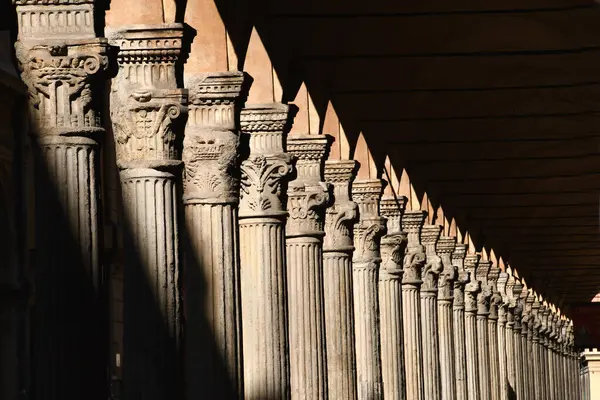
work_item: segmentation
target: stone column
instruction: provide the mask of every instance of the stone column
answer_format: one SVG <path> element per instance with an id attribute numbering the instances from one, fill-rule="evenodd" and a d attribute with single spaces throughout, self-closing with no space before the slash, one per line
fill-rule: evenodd
<path id="1" fill-rule="evenodd" d="M 557 388 L 558 398 L 561 400 L 566 400 L 567 390 L 565 383 L 564 354 L 564 319 L 558 316 L 557 327 L 558 325 L 557 340 L 557 352 L 556 350 L 557 368 L 558 373 L 557 380 Z"/>
<path id="2" fill-rule="evenodd" d="M 425 264 L 425 251 L 420 241 L 421 233 L 426 216 L 424 211 L 407 211 L 402 218 L 403 231 L 407 232 L 407 251 L 404 260 L 404 274 L 402 280 L 403 321 L 406 386 L 406 399 L 425 400 L 423 390 L 423 366 L 420 315 L 421 317 L 419 292 L 422 282 L 422 270 Z"/>
<path id="3" fill-rule="evenodd" d="M 524 398 L 524 382 L 523 378 L 524 374 L 523 369 L 522 347 L 521 334 L 522 326 L 521 322 L 523 309 L 523 305 L 520 296 L 523 286 L 521 282 L 515 281 L 513 289 L 513 295 L 517 301 L 513 313 L 514 320 L 513 333 L 513 356 L 515 367 L 515 391 L 519 399 Z"/>
<path id="4" fill-rule="evenodd" d="M 381 358 L 384 394 L 384 399 L 405 400 L 404 375 L 403 332 L 402 327 L 403 318 L 402 301 L 402 280 L 403 268 L 402 264 L 407 242 L 407 234 L 401 231 L 401 220 L 407 198 L 384 197 L 381 202 L 381 215 L 387 219 L 387 234 L 382 238 L 381 247 L 382 262 L 379 277 L 379 292 L 381 335 Z"/>
<path id="5" fill-rule="evenodd" d="M 253 399 L 262 398 L 286 399 L 290 396 L 290 373 L 288 355 L 288 325 L 287 302 L 286 260 L 284 229 L 287 213 L 282 198 L 282 188 L 285 178 L 291 171 L 291 158 L 284 150 L 284 141 L 290 118 L 290 111 L 287 105 L 276 103 L 272 104 L 246 106 L 241 113 L 241 124 L 243 139 L 249 145 L 249 156 L 241 163 L 241 187 L 239 213 L 240 245 L 240 272 L 242 312 L 242 337 L 244 381 L 244 397 Z"/>
<path id="6" fill-rule="evenodd" d="M 70 1 L 12 0 L 16 6 L 19 33 L 15 48 L 22 80 L 27 87 L 29 96 L 29 126 L 35 162 L 35 212 L 36 252 L 32 267 L 35 302 L 31 314 L 31 351 L 32 399 L 105 399 L 107 394 L 105 365 L 108 345 L 105 308 L 103 302 L 103 271 L 99 259 L 102 233 L 101 229 L 99 196 L 100 184 L 99 159 L 100 143 L 105 134 L 100 115 L 105 74 L 108 64 L 106 39 L 96 37 L 93 24 L 95 8 L 92 0 Z M 59 18 L 60 15 L 77 15 L 79 18 Z"/>
<path id="7" fill-rule="evenodd" d="M 555 313 L 551 312 L 549 316 L 548 323 L 549 327 L 548 340 L 548 361 L 549 371 L 548 373 L 550 381 L 549 387 L 550 391 L 550 400 L 557 400 L 556 383 L 557 375 L 556 373 L 555 350 L 556 328 Z"/>
<path id="8" fill-rule="evenodd" d="M 522 306 L 521 327 L 520 337 L 521 347 L 522 372 L 523 372 L 522 378 L 523 386 L 523 399 L 529 399 L 530 374 L 529 360 L 527 356 L 528 349 L 527 344 L 527 336 L 529 329 L 528 323 L 529 313 L 526 300 L 527 296 L 527 290 L 525 286 L 520 294 L 520 301 Z"/>
<path id="9" fill-rule="evenodd" d="M 187 90 L 177 88 L 175 66 L 181 54 L 183 33 L 182 24 L 137 25 L 120 28 L 110 33 L 111 43 L 120 48 L 118 56 L 119 72 L 112 85 L 111 100 L 111 114 L 116 145 L 116 157 L 120 173 L 126 229 L 124 280 L 124 388 L 124 397 L 152 399 L 182 398 L 182 387 L 180 366 L 181 325 L 182 321 L 179 234 L 178 177 L 182 163 L 179 152 L 181 116 L 187 111 Z"/>
<path id="10" fill-rule="evenodd" d="M 505 301 L 506 307 L 506 325 L 505 330 L 507 369 L 507 383 L 506 387 L 508 399 L 513 399 L 517 397 L 516 384 L 516 378 L 514 342 L 514 311 L 516 304 L 513 293 L 513 289 L 515 284 L 514 277 L 508 275 L 505 289 L 506 297 Z"/>
<path id="11" fill-rule="evenodd" d="M 549 387 L 550 382 L 548 374 L 549 373 L 547 347 L 548 349 L 548 339 L 547 335 L 548 331 L 548 319 L 549 310 L 546 304 L 544 302 L 541 306 L 539 311 L 541 323 L 540 330 L 540 359 L 542 383 L 543 390 L 542 391 L 543 399 L 549 400 L 550 396 L 550 392 Z"/>
<path id="12" fill-rule="evenodd" d="M 239 256 L 238 223 L 239 182 L 235 172 L 237 165 L 239 139 L 238 128 L 240 95 L 245 76 L 240 72 L 221 72 L 202 75 L 186 75 L 186 85 L 189 91 L 189 115 L 186 126 L 182 157 L 185 164 L 183 186 L 187 242 L 185 283 L 186 309 L 186 377 L 188 398 L 195 398 L 207 395 L 217 398 L 232 398 L 242 393 L 241 320 L 239 289 Z"/>
<path id="13" fill-rule="evenodd" d="M 381 238 L 386 232 L 386 219 L 379 216 L 379 202 L 382 195 L 383 181 L 375 179 L 373 180 L 355 181 L 352 190 L 352 198 L 358 204 L 359 212 L 359 221 L 354 227 L 353 282 L 355 325 L 357 382 L 358 399 L 378 399 L 383 397 L 381 367 L 378 291 L 378 277 L 381 260 L 380 247 Z"/>
<path id="14" fill-rule="evenodd" d="M 535 377 L 538 366 L 535 365 L 533 337 L 534 327 L 535 322 L 533 312 L 534 295 L 532 291 L 528 289 L 525 299 L 525 312 L 524 312 L 527 328 L 527 334 L 525 338 L 526 347 L 526 351 L 524 354 L 526 362 L 527 376 L 526 384 L 527 392 L 528 399 L 535 399 L 536 394 L 535 383 L 536 378 Z"/>
<path id="15" fill-rule="evenodd" d="M 500 370 L 500 351 L 504 351 L 505 347 L 500 348 L 498 342 L 498 308 L 502 302 L 502 297 L 497 287 L 497 284 L 501 270 L 497 266 L 492 264 L 487 275 L 488 286 L 491 293 L 489 314 L 487 319 L 488 325 L 489 366 L 490 376 L 491 400 L 502 400 L 502 384 Z"/>
<path id="16" fill-rule="evenodd" d="M 327 360 L 328 390 L 330 399 L 356 399 L 356 364 L 354 344 L 354 326 L 352 264 L 352 254 L 354 249 L 352 235 L 353 225 L 358 215 L 356 203 L 350 200 L 351 184 L 353 180 L 357 164 L 355 160 L 327 160 L 325 164 L 325 181 L 333 186 L 333 205 L 326 210 L 325 223 L 325 233 L 323 249 L 324 300 Z"/>
<path id="17" fill-rule="evenodd" d="M 454 332 L 455 370 L 456 382 L 456 400 L 465 400 L 468 398 L 467 385 L 467 368 L 466 355 L 465 332 L 465 286 L 469 281 L 469 274 L 464 267 L 464 259 L 466 255 L 467 245 L 463 244 L 456 244 L 452 257 L 453 265 L 457 266 L 457 277 L 454 283 L 453 322 Z"/>
<path id="18" fill-rule="evenodd" d="M 483 400 L 489 400 L 491 397 L 491 379 L 490 368 L 491 360 L 489 344 L 488 327 L 488 317 L 490 310 L 490 299 L 493 293 L 492 289 L 487 280 L 487 276 L 492 264 L 489 260 L 480 260 L 476 268 L 476 278 L 480 285 L 481 289 L 477 295 L 477 334 L 479 381 L 480 389 L 480 398 Z"/>
<path id="19" fill-rule="evenodd" d="M 438 280 L 439 274 L 443 271 L 443 266 L 440 258 L 436 252 L 436 246 L 439 239 L 442 227 L 439 225 L 425 225 L 422 230 L 422 242 L 425 247 L 426 255 L 426 263 L 423 269 L 422 278 L 423 282 L 420 293 L 421 309 L 421 317 L 424 390 L 425 399 L 440 399 L 440 394 L 439 339 L 438 341 L 437 310 L 437 302 Z"/>
<path id="20" fill-rule="evenodd" d="M 506 285 L 508 278 L 508 274 L 505 272 L 500 272 L 497 284 L 498 291 L 501 295 L 502 299 L 498 306 L 498 325 L 497 332 L 499 356 L 499 372 L 500 394 L 501 400 L 510 400 L 508 389 L 507 341 L 506 330 L 508 307 L 506 291 Z"/>
<path id="21" fill-rule="evenodd" d="M 453 265 L 451 257 L 456 245 L 456 237 L 441 236 L 437 244 L 437 251 L 440 256 L 443 267 L 443 271 L 440 275 L 438 283 L 438 323 L 439 353 L 441 392 L 441 399 L 446 400 L 451 400 L 456 399 L 455 353 L 454 348 L 454 333 L 453 312 L 454 286 L 458 273 L 458 267 Z"/>
<path id="22" fill-rule="evenodd" d="M 477 340 L 477 329 L 478 295 L 481 291 L 480 281 L 476 280 L 476 270 L 479 260 L 479 256 L 475 254 L 468 254 L 465 260 L 465 266 L 471 277 L 471 281 L 465 286 L 465 336 L 466 352 L 467 374 L 468 400 L 477 400 L 481 399 L 481 395 L 479 379 L 478 345 Z"/>
<path id="23" fill-rule="evenodd" d="M 327 399 L 327 382 L 323 285 L 323 258 L 322 253 L 324 230 L 325 207 L 329 201 L 328 185 L 323 180 L 323 158 L 328 147 L 328 137 L 321 135 L 303 135 L 298 134 L 288 136 L 287 147 L 288 153 L 296 159 L 296 177 L 288 185 L 288 209 L 290 214 L 286 227 L 287 266 L 291 392 L 292 399 Z"/>
<path id="24" fill-rule="evenodd" d="M 532 356 L 534 368 L 533 373 L 533 386 L 535 395 L 542 399 L 545 397 L 544 388 L 542 384 L 542 379 L 543 369 L 540 358 L 541 354 L 539 331 L 541 327 L 541 321 L 539 315 L 540 303 L 535 295 L 531 311 L 532 327 L 533 328 L 532 335 Z"/>

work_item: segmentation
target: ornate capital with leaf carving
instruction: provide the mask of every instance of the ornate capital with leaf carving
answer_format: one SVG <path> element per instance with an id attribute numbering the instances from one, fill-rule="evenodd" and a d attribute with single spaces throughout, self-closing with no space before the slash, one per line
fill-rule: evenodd
<path id="1" fill-rule="evenodd" d="M 487 316 L 489 314 L 490 306 L 490 299 L 493 293 L 492 287 L 489 283 L 487 278 L 492 264 L 490 261 L 480 260 L 477 265 L 475 275 L 476 279 L 480 282 L 481 290 L 478 294 L 477 298 L 478 306 L 478 315 L 483 315 Z"/>
<path id="2" fill-rule="evenodd" d="M 296 135 L 288 136 L 287 147 L 289 154 L 296 159 L 296 178 L 288 184 L 288 203 L 289 217 L 286 228 L 286 237 L 307 236 L 323 237 L 323 231 L 325 208 L 329 202 L 329 184 L 322 181 L 323 177 L 322 167 L 323 159 L 328 148 L 328 137 L 321 135 Z"/>
<path id="3" fill-rule="evenodd" d="M 380 256 L 380 239 L 387 233 L 386 226 L 386 219 L 379 215 L 379 202 L 381 198 L 383 187 L 383 181 L 374 178 L 373 180 L 355 181 L 352 188 L 352 198 L 358 204 L 359 212 L 359 222 L 354 225 L 354 241 L 355 249 L 353 257 L 354 262 L 359 263 L 376 263 L 381 261 Z"/>
<path id="4" fill-rule="evenodd" d="M 237 203 L 239 196 L 239 178 L 237 173 L 239 138 L 238 128 L 240 97 L 245 77 L 243 72 L 220 72 L 200 75 L 186 76 L 186 86 L 189 91 L 188 117 L 183 145 L 182 158 L 184 162 L 184 202 L 189 203 Z"/>
<path id="5" fill-rule="evenodd" d="M 405 253 L 407 241 L 406 233 L 400 232 L 385 235 L 381 240 L 381 252 L 382 262 L 379 276 L 380 280 L 399 280 L 402 278 L 403 270 L 403 261 Z"/>
<path id="6" fill-rule="evenodd" d="M 438 287 L 438 279 L 439 275 L 443 270 L 443 266 L 441 258 L 436 254 L 436 246 L 440 237 L 442 227 L 439 225 L 425 225 L 422 230 L 421 235 L 422 239 L 422 243 L 425 247 L 426 255 L 426 263 L 422 275 L 423 282 L 422 291 L 427 291 L 436 292 Z"/>
<path id="7" fill-rule="evenodd" d="M 161 168 L 180 165 L 180 141 L 177 135 L 177 125 L 187 111 L 187 90 L 177 88 L 175 76 L 175 66 L 182 54 L 183 24 L 162 24 L 160 25 L 148 25 L 128 26 L 109 33 L 110 43 L 120 48 L 117 57 L 119 65 L 118 75 L 113 81 L 111 96 L 111 114 L 114 130 L 117 160 L 120 168 L 133 168 L 138 167 Z"/>
<path id="8" fill-rule="evenodd" d="M 108 45 L 105 39 L 92 39 L 75 43 L 59 43 L 37 44 L 32 46 L 29 42 L 17 41 L 15 48 L 22 79 L 28 88 L 31 120 L 33 133 L 41 137 L 53 135 L 67 135 L 90 136 L 103 130 L 100 118 L 101 100 L 99 94 L 101 90 L 101 82 L 97 79 L 108 67 Z"/>
<path id="9" fill-rule="evenodd" d="M 423 246 L 419 244 L 410 245 L 410 241 L 403 261 L 404 271 L 402 282 L 402 284 L 420 286 L 422 283 L 422 272 L 424 265 L 425 267 L 426 259 L 425 250 Z"/>
<path id="10" fill-rule="evenodd" d="M 464 307 L 464 289 L 465 285 L 469 282 L 470 278 L 469 273 L 465 270 L 464 265 L 464 260 L 466 256 L 467 249 L 467 245 L 461 243 L 457 243 L 452 254 L 452 263 L 457 269 L 457 273 L 456 278 L 454 281 L 454 308 L 460 308 Z"/>
<path id="11" fill-rule="evenodd" d="M 269 216 L 279 217 L 287 215 L 281 198 L 283 181 L 292 172 L 292 157 L 284 151 L 284 139 L 291 115 L 289 106 L 279 103 L 260 105 L 248 105 L 242 111 L 240 116 L 242 133 L 249 146 L 249 157 L 241 163 L 240 217 Z"/>
<path id="12" fill-rule="evenodd" d="M 492 294 L 490 300 L 490 306 L 489 319 L 498 319 L 498 309 L 502 302 L 502 297 L 499 291 L 498 286 L 498 281 L 502 270 L 492 263 L 487 276 L 488 286 Z"/>
<path id="13" fill-rule="evenodd" d="M 326 209 L 326 214 L 325 233 L 323 251 L 332 251 L 349 252 L 354 249 L 352 232 L 354 223 L 358 217 L 358 207 L 356 203 L 350 200 L 351 185 L 357 166 L 357 162 L 353 160 L 329 160 L 325 162 L 324 176 L 325 181 L 333 186 L 333 202 L 332 206 Z"/>
<path id="14" fill-rule="evenodd" d="M 441 236 L 437 244 L 436 250 L 440 256 L 443 266 L 443 270 L 440 275 L 438 283 L 438 299 L 452 301 L 454 293 L 454 283 L 458 276 L 458 267 L 452 264 L 452 260 L 451 257 L 456 246 L 456 237 Z"/>

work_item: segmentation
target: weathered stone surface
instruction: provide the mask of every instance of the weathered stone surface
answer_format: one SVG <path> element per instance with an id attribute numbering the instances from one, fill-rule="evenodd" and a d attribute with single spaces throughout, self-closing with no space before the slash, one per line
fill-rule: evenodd
<path id="1" fill-rule="evenodd" d="M 469 281 L 469 274 L 464 267 L 464 258 L 466 257 L 467 245 L 458 243 L 455 247 L 452 257 L 453 264 L 457 269 L 457 277 L 454 283 L 453 321 L 454 327 L 455 372 L 456 376 L 456 394 L 457 400 L 465 400 L 468 398 L 466 353 L 465 332 L 465 306 L 464 302 L 465 292 L 464 294 L 465 286 Z"/>
<path id="2" fill-rule="evenodd" d="M 323 159 L 328 147 L 328 138 L 322 135 L 296 135 L 288 135 L 287 150 L 295 159 L 296 178 L 288 184 L 288 208 L 290 212 L 286 227 L 289 327 L 290 350 L 291 394 L 292 399 L 324 399 L 328 398 L 326 356 L 324 300 L 323 295 L 323 245 L 325 209 L 329 202 L 329 185 L 323 181 Z"/>
<path id="3" fill-rule="evenodd" d="M 359 399 L 378 399 L 383 397 L 381 367 L 381 357 L 378 291 L 378 277 L 381 261 L 380 244 L 382 236 L 386 233 L 386 219 L 379 215 L 379 204 L 383 189 L 383 180 L 360 180 L 354 182 L 352 189 L 352 199 L 358 204 L 359 212 L 359 220 L 354 227 L 353 280 L 357 376 L 357 394 Z"/>
<path id="4" fill-rule="evenodd" d="M 324 300 L 326 332 L 328 391 L 330 399 L 355 399 L 357 395 L 356 384 L 356 355 L 355 357 L 352 263 L 353 243 L 353 225 L 358 216 L 358 207 L 350 198 L 351 187 L 357 164 L 355 160 L 327 160 L 325 164 L 324 176 L 326 182 L 333 186 L 333 205 L 326 209 L 325 224 L 325 233 L 323 249 Z"/>
<path id="5" fill-rule="evenodd" d="M 404 347 L 406 378 L 406 399 L 424 400 L 423 358 L 421 340 L 422 336 L 420 318 L 421 313 L 420 290 L 422 282 L 422 271 L 426 262 L 425 250 L 421 242 L 421 233 L 426 217 L 426 213 L 422 211 L 407 211 L 402 217 L 402 228 L 407 234 L 407 248 L 403 263 L 404 271 L 402 284 Z"/>
<path id="6" fill-rule="evenodd" d="M 445 236 L 441 236 L 437 244 L 436 250 L 442 261 L 443 269 L 440 275 L 438 283 L 438 322 L 440 377 L 441 395 L 441 399 L 452 399 L 456 397 L 455 353 L 453 312 L 454 286 L 458 273 L 458 267 L 452 264 L 451 258 L 456 246 L 456 238 Z"/>
<path id="7" fill-rule="evenodd" d="M 126 260 L 124 282 L 124 357 L 124 396 L 157 399 L 166 397 L 181 398 L 183 392 L 181 364 L 182 316 L 179 233 L 178 178 L 181 161 L 180 146 L 181 120 L 187 109 L 187 91 L 177 87 L 175 76 L 175 64 L 182 55 L 183 26 L 179 24 L 167 25 L 137 25 L 114 29 L 109 33 L 110 43 L 119 48 L 118 56 L 119 72 L 113 81 L 110 101 L 117 162 L 120 172 L 126 226 Z"/>
<path id="8" fill-rule="evenodd" d="M 240 97 L 245 75 L 240 72 L 219 72 L 200 75 L 187 75 L 185 79 L 189 94 L 188 116 L 182 153 L 184 165 L 183 180 L 183 191 L 187 237 L 186 268 L 186 378 L 188 399 L 209 395 L 218 398 L 238 398 L 243 391 L 241 335 L 241 307 L 240 303 L 238 218 L 239 186 L 238 165 Z M 208 341 L 207 334 L 214 339 Z"/>
<path id="9" fill-rule="evenodd" d="M 387 219 L 388 232 L 381 240 L 381 251 L 382 261 L 379 276 L 379 291 L 381 342 L 382 349 L 381 356 L 384 395 L 385 399 L 405 399 L 404 370 L 403 332 L 402 327 L 403 322 L 402 289 L 403 261 L 407 243 L 407 234 L 401 231 L 401 220 L 407 198 L 384 197 L 381 201 L 381 215 Z"/>
<path id="10" fill-rule="evenodd" d="M 288 355 L 288 330 L 285 234 L 284 227 L 287 214 L 282 197 L 282 188 L 286 178 L 292 170 L 291 156 L 284 152 L 284 141 L 291 111 L 286 104 L 271 104 L 247 106 L 241 111 L 241 131 L 249 147 L 249 156 L 241 163 L 241 191 L 239 211 L 240 229 L 240 272 L 242 312 L 242 342 L 244 365 L 244 396 L 248 398 L 288 398 L 290 394 L 290 369 Z"/>

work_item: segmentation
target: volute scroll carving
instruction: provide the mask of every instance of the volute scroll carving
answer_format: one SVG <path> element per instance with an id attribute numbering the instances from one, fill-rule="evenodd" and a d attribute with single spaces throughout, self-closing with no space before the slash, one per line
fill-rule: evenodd
<path id="1" fill-rule="evenodd" d="M 331 185 L 333 194 L 332 205 L 326 209 L 325 228 L 325 234 L 323 248 L 324 251 L 336 251 L 349 252 L 354 250 L 353 239 L 353 226 L 358 217 L 358 205 L 350 199 L 351 184 L 355 174 L 357 162 L 353 160 L 328 160 L 325 162 L 324 175 L 325 181 Z"/>
<path id="2" fill-rule="evenodd" d="M 287 150 L 296 161 L 296 179 L 290 182 L 288 188 L 288 203 L 289 217 L 286 229 L 288 237 L 301 236 L 310 236 L 323 237 L 325 207 L 330 203 L 330 184 L 323 182 L 322 163 L 329 144 L 327 136 L 319 135 L 289 135 L 287 143 Z"/>
<path id="3" fill-rule="evenodd" d="M 426 263 L 423 269 L 422 276 L 423 284 L 421 290 L 426 291 L 437 292 L 438 286 L 438 279 L 440 274 L 443 270 L 443 264 L 441 259 L 436 252 L 436 247 L 441 233 L 442 227 L 439 225 L 425 225 L 422 230 L 422 242 L 426 250 Z"/>
<path id="4" fill-rule="evenodd" d="M 443 267 L 443 270 L 440 275 L 438 283 L 438 299 L 451 301 L 454 296 L 454 283 L 458 276 L 458 267 L 452 264 L 451 256 L 456 247 L 456 238 L 447 236 L 441 236 L 437 244 L 436 249 L 441 259 Z"/>
<path id="5" fill-rule="evenodd" d="M 478 294 L 477 300 L 478 306 L 478 315 L 483 315 L 487 316 L 490 311 L 490 300 L 493 294 L 493 288 L 491 284 L 488 280 L 488 274 L 492 266 L 492 262 L 484 260 L 480 260 L 476 268 L 476 279 L 480 282 L 481 286 L 481 290 Z"/>
<path id="6" fill-rule="evenodd" d="M 239 114 L 240 97 L 245 76 L 242 72 L 233 71 L 200 75 L 186 76 L 186 85 L 189 91 L 188 117 L 183 145 L 182 158 L 185 166 L 183 175 L 184 199 L 185 203 L 237 203 L 239 196 L 239 175 L 237 169 L 238 163 L 239 133 L 236 126 Z"/>
<path id="7" fill-rule="evenodd" d="M 380 274 L 380 280 L 399 280 L 402 278 L 403 270 L 403 260 L 405 253 L 407 241 L 407 237 L 405 233 L 401 232 L 397 233 L 388 234 L 381 239 L 381 254 L 382 260 Z"/>
<path id="8" fill-rule="evenodd" d="M 183 26 L 178 24 L 130 26 L 110 32 L 110 43 L 120 48 L 117 56 L 119 71 L 113 82 L 111 93 L 111 117 L 113 122 L 117 159 L 120 168 L 146 167 L 151 168 L 167 168 L 181 165 L 180 145 L 177 134 L 179 123 L 187 112 L 187 90 L 177 88 L 175 76 L 175 65 L 181 56 L 182 50 Z"/>
<path id="9" fill-rule="evenodd" d="M 467 251 L 467 245 L 461 243 L 457 243 L 454 248 L 454 252 L 452 254 L 452 264 L 456 267 L 457 271 L 456 277 L 453 283 L 453 290 L 454 302 L 453 307 L 456 309 L 460 309 L 464 307 L 464 289 L 466 285 L 470 280 L 470 276 L 464 267 L 464 261 Z"/>
<path id="10" fill-rule="evenodd" d="M 268 105 L 255 105 L 247 106 L 241 112 L 241 130 L 249 146 L 249 156 L 241 163 L 240 198 L 240 216 L 262 216 L 271 215 L 275 217 L 288 215 L 281 198 L 285 179 L 292 171 L 292 156 L 284 151 L 283 146 L 285 131 L 291 115 L 291 110 L 289 106 L 282 104 L 270 104 Z"/>
<path id="11" fill-rule="evenodd" d="M 28 43 L 18 41 L 15 46 L 21 77 L 28 89 L 32 130 L 38 136 L 61 135 L 79 135 L 88 136 L 103 131 L 100 116 L 101 107 L 97 98 L 101 83 L 98 78 L 108 69 L 108 42 L 104 39 L 93 39 L 75 44 L 60 41 L 55 44 L 37 44 L 32 46 Z"/>
<path id="12" fill-rule="evenodd" d="M 416 244 L 411 245 L 410 241 L 403 261 L 404 271 L 402 282 L 403 284 L 416 285 L 422 285 L 422 270 L 425 265 L 426 261 L 425 249 L 422 245 Z"/>

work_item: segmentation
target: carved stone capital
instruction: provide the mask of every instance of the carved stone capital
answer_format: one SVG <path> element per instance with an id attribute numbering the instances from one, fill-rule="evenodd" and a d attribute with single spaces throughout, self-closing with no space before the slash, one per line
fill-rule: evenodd
<path id="1" fill-rule="evenodd" d="M 379 276 L 381 280 L 399 280 L 402 278 L 403 268 L 403 261 L 405 253 L 407 241 L 407 237 L 405 233 L 392 233 L 384 236 L 381 240 L 381 254 L 382 262 Z"/>
<path id="2" fill-rule="evenodd" d="M 91 136 L 102 131 L 100 118 L 101 100 L 99 94 L 101 82 L 97 79 L 108 67 L 108 45 L 105 39 L 93 39 L 76 43 L 65 42 L 55 45 L 38 44 L 33 46 L 21 41 L 16 43 L 15 48 L 22 79 L 28 88 L 32 132 L 38 136 L 63 135 Z"/>
<path id="3" fill-rule="evenodd" d="M 422 270 L 425 265 L 426 259 L 425 250 L 423 246 L 419 244 L 413 245 L 412 246 L 409 241 L 405 257 L 403 261 L 404 271 L 402 283 L 410 285 L 421 285 L 422 281 Z"/>
<path id="4" fill-rule="evenodd" d="M 487 277 L 488 286 L 492 294 L 490 301 L 490 313 L 489 318 L 494 319 L 498 319 L 498 308 L 502 302 L 502 297 L 498 288 L 498 281 L 500 276 L 501 270 L 497 266 L 492 264 L 489 270 Z"/>
<path id="5" fill-rule="evenodd" d="M 467 245 L 461 243 L 457 243 L 452 254 L 452 264 L 457 267 L 457 274 L 456 278 L 454 282 L 454 307 L 459 308 L 464 307 L 464 289 L 465 285 L 469 282 L 470 276 L 468 272 L 464 267 L 464 260 L 466 256 L 467 250 Z"/>
<path id="6" fill-rule="evenodd" d="M 408 236 L 408 246 L 416 246 L 421 245 L 421 232 L 425 222 L 427 215 L 427 213 L 423 211 L 408 211 L 403 214 L 402 220 L 402 230 L 406 232 Z"/>
<path id="7" fill-rule="evenodd" d="M 478 296 L 481 291 L 481 284 L 478 280 L 473 280 L 465 285 L 465 312 L 476 313 L 478 310 Z"/>
<path id="8" fill-rule="evenodd" d="M 289 218 L 287 222 L 286 233 L 288 237 L 303 236 L 317 236 L 321 238 L 324 234 L 323 229 L 325 208 L 329 203 L 329 184 L 322 181 L 322 162 L 328 147 L 328 140 L 326 136 L 320 135 L 289 135 L 287 143 L 288 152 L 296 159 L 296 178 L 288 184 L 288 202 Z"/>
<path id="9" fill-rule="evenodd" d="M 458 267 L 452 264 L 452 260 L 451 257 L 456 245 L 456 238 L 447 236 L 441 236 L 436 246 L 437 252 L 440 256 L 443 266 L 443 270 L 440 275 L 438 283 L 438 298 L 441 300 L 453 300 L 454 283 L 458 276 Z"/>
<path id="10" fill-rule="evenodd" d="M 380 261 L 380 243 L 381 239 L 386 233 L 386 221 L 384 218 L 377 216 L 367 216 L 369 217 L 360 218 L 359 222 L 354 225 L 354 244 L 355 248 L 353 256 L 353 260 L 356 262 L 375 262 Z"/>
<path id="11" fill-rule="evenodd" d="M 94 22 L 94 0 L 12 0 L 17 10 L 17 16 L 19 23 L 19 38 L 23 41 L 37 41 L 41 42 L 58 39 L 90 39 L 95 37 Z"/>
<path id="12" fill-rule="evenodd" d="M 326 209 L 325 235 L 323 249 L 325 251 L 336 251 L 349 252 L 354 250 L 352 232 L 354 223 L 358 217 L 358 205 L 350 200 L 350 190 L 357 164 L 355 160 L 329 160 L 325 162 L 324 175 L 325 181 L 333 186 L 333 204 Z"/>
<path id="13" fill-rule="evenodd" d="M 117 58 L 119 65 L 119 73 L 113 81 L 111 96 L 111 117 L 113 122 L 117 160 L 120 168 L 144 167 L 163 168 L 180 164 L 180 156 L 175 124 L 187 111 L 187 90 L 178 89 L 175 77 L 175 65 L 181 54 L 182 48 L 183 28 L 182 24 L 163 24 L 161 25 L 144 25 L 128 26 L 111 32 L 109 36 L 111 44 L 120 47 Z"/>
<path id="14" fill-rule="evenodd" d="M 422 291 L 437 291 L 439 274 L 442 272 L 443 268 L 442 259 L 436 254 L 436 246 L 440 236 L 442 228 L 440 225 L 425 225 L 422 230 L 421 235 L 422 244 L 425 246 L 426 258 L 426 263 L 423 270 L 422 277 L 423 280 Z"/>
<path id="15" fill-rule="evenodd" d="M 465 269 L 471 276 L 471 280 L 476 280 L 476 269 L 480 259 L 480 256 L 477 254 L 467 254 L 464 260 L 464 263 Z"/>
<path id="16" fill-rule="evenodd" d="M 248 106 L 242 110 L 241 115 L 242 134 L 246 136 L 250 152 L 248 158 L 241 163 L 240 217 L 272 215 L 270 216 L 283 216 L 287 214 L 282 203 L 282 187 L 284 180 L 292 171 L 292 157 L 283 150 L 284 137 L 290 110 L 289 106 L 278 103 L 273 104 L 257 105 Z"/>
<path id="17" fill-rule="evenodd" d="M 352 188 L 352 198 L 358 205 L 360 218 L 365 217 L 379 216 L 379 204 L 384 186 L 385 182 L 377 178 L 368 180 L 354 181 Z"/>
<path id="18" fill-rule="evenodd" d="M 407 201 L 407 198 L 403 196 L 397 197 L 383 197 L 380 203 L 380 211 L 381 215 L 387 219 L 387 224 L 388 232 L 401 232 L 402 230 L 401 223 L 402 217 L 404 213 Z"/>
<path id="19" fill-rule="evenodd" d="M 491 261 L 480 260 L 477 265 L 475 275 L 476 279 L 480 282 L 481 286 L 481 290 L 478 294 L 477 300 L 478 304 L 478 315 L 488 315 L 490 307 L 490 299 L 493 293 L 492 288 L 487 280 L 488 274 L 492 265 Z"/>
<path id="20" fill-rule="evenodd" d="M 186 76 L 186 85 L 189 91 L 188 118 L 185 133 L 182 156 L 185 166 L 183 178 L 184 190 L 184 202 L 189 203 L 234 203 L 238 201 L 239 193 L 239 182 L 237 174 L 239 137 L 236 124 L 238 119 L 240 98 L 244 77 L 242 72 L 233 71 L 207 74 Z"/>

